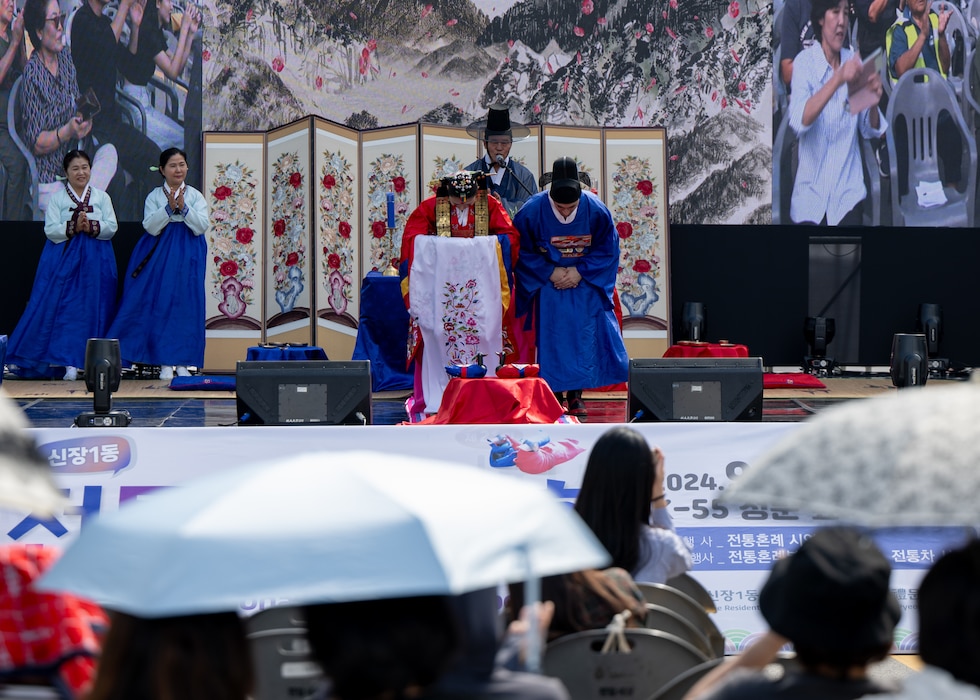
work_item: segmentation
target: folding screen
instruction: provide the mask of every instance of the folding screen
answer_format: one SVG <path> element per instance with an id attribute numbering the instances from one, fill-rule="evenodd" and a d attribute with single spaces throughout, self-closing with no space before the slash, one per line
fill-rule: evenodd
<path id="1" fill-rule="evenodd" d="M 312 191 L 310 158 L 312 131 L 311 119 L 307 118 L 268 132 L 266 144 L 268 168 L 266 175 L 266 206 L 264 247 L 267 264 L 267 275 L 264 287 L 265 301 L 264 325 L 266 342 L 310 343 L 312 330 L 312 296 L 310 244 Z"/>
<path id="2" fill-rule="evenodd" d="M 265 133 L 206 133 L 204 137 L 204 193 L 210 208 L 211 226 L 207 234 L 210 263 L 205 275 L 206 297 L 206 368 L 231 368 L 236 360 L 245 358 L 247 347 L 261 341 L 262 335 L 264 265 L 263 267 L 265 180 Z"/>
<path id="3" fill-rule="evenodd" d="M 469 165 L 483 149 L 462 127 L 416 124 L 360 132 L 319 118 L 307 118 L 267 133 L 205 134 L 205 187 L 212 214 L 209 249 L 206 369 L 229 369 L 246 356 L 247 347 L 263 341 L 311 343 L 324 347 L 331 359 L 349 359 L 356 335 L 361 279 L 371 271 L 383 272 L 398 264 L 402 231 L 409 214 L 429 192 L 429 181 Z M 560 156 L 574 157 L 611 210 L 621 244 L 619 288 L 628 348 L 632 356 L 658 356 L 668 344 L 669 284 L 666 172 L 666 134 L 664 128 L 606 129 L 532 125 L 530 138 L 515 141 L 510 155 L 538 175 Z M 388 194 L 394 199 L 394 227 L 388 227 Z"/>

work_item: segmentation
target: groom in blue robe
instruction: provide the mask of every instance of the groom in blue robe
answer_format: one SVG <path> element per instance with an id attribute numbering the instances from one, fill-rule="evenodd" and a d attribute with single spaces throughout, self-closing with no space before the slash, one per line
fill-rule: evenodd
<path id="1" fill-rule="evenodd" d="M 554 162 L 551 191 L 539 193 L 530 198 L 514 218 L 514 224 L 522 236 L 517 267 L 517 315 L 531 314 L 537 333 L 537 352 L 540 374 L 563 403 L 567 399 L 570 414 L 580 417 L 588 415 L 581 391 L 627 381 L 628 357 L 614 310 L 613 295 L 619 263 L 619 241 L 610 212 L 598 197 L 582 189 L 575 161 L 565 156 Z"/>

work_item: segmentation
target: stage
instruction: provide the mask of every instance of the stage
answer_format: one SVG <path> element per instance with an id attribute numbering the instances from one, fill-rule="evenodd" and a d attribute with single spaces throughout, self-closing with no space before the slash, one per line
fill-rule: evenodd
<path id="1" fill-rule="evenodd" d="M 221 390 L 199 391 L 172 391 L 166 382 L 153 379 L 124 378 L 113 396 L 113 407 L 128 410 L 133 416 L 133 427 L 224 427 L 236 425 L 235 392 Z M 846 400 L 864 398 L 895 390 L 887 375 L 870 375 L 824 378 L 825 389 L 794 387 L 764 390 L 762 421 L 767 422 L 794 422 L 803 420 L 824 408 Z M 2 389 L 22 406 L 35 427 L 70 427 L 78 413 L 91 410 L 91 394 L 87 393 L 83 381 L 25 381 L 7 377 L 2 384 Z M 588 423 L 623 423 L 626 419 L 626 391 L 616 392 L 585 392 L 584 396 L 589 412 Z M 406 390 L 375 392 L 372 396 L 372 425 L 396 425 L 408 419 L 403 405 L 410 392 Z M 934 380 L 925 387 L 944 385 L 957 380 Z"/>

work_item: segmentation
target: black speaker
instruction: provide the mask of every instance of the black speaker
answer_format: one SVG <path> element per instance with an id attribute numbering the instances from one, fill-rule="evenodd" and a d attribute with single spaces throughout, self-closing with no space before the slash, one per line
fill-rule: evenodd
<path id="1" fill-rule="evenodd" d="M 678 358 L 632 359 L 629 366 L 628 418 L 631 422 L 666 421 L 761 421 L 763 410 L 763 385 L 762 358 Z"/>
<path id="2" fill-rule="evenodd" d="M 898 333 L 893 335 L 890 363 L 890 375 L 894 386 L 900 388 L 924 385 L 927 381 L 929 372 L 928 367 L 927 339 L 925 334 L 908 334 Z"/>
<path id="3" fill-rule="evenodd" d="M 236 388 L 239 425 L 367 425 L 371 423 L 371 378 L 369 361 L 242 361 L 236 365 Z"/>

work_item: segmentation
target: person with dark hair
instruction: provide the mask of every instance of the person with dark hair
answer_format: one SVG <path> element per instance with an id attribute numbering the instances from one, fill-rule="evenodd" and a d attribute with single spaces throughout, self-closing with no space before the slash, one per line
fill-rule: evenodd
<path id="1" fill-rule="evenodd" d="M 460 637 L 459 652 L 434 686 L 425 693 L 424 700 L 452 700 L 456 699 L 477 700 L 568 700 L 569 694 L 561 681 L 555 678 L 502 668 L 498 665 L 501 643 L 505 640 L 504 617 L 498 607 L 497 588 L 474 591 L 449 598 Z M 546 607 L 542 607 L 541 627 L 545 627 L 551 616 Z M 513 635 L 506 638 L 519 648 L 521 633 L 516 640 Z M 506 655 L 519 650 L 508 647 L 502 654 Z"/>
<path id="2" fill-rule="evenodd" d="M 862 60 L 845 46 L 849 13 L 848 0 L 812 0 L 811 23 L 818 42 L 803 51 L 794 62 L 790 107 L 790 125 L 799 136 L 798 157 L 799 162 L 791 200 L 791 218 L 796 223 L 837 226 L 861 225 L 863 204 L 867 195 L 857 131 L 865 138 L 880 138 L 888 126 L 876 103 L 883 91 L 878 73 L 871 73 L 864 88 L 875 96 L 875 104 L 854 114 L 849 107 L 849 84 L 861 81 Z"/>
<path id="3" fill-rule="evenodd" d="M 919 672 L 906 678 L 903 689 L 897 693 L 879 696 L 883 700 L 980 700 L 980 540 L 974 539 L 965 545 L 942 556 L 926 574 L 918 588 L 919 654 L 925 665 Z"/>
<path id="4" fill-rule="evenodd" d="M 228 612 L 156 618 L 145 618 L 114 611 L 110 616 L 110 626 L 104 642 L 93 688 L 86 700 L 174 700 L 248 700 L 253 690 L 253 667 L 243 622 L 235 612 Z"/>
<path id="5" fill-rule="evenodd" d="M 122 359 L 127 362 L 161 366 L 160 378 L 168 382 L 174 377 L 174 365 L 179 376 L 189 376 L 190 368 L 203 366 L 205 339 L 205 301 L 204 278 L 207 261 L 207 243 L 204 235 L 210 227 L 208 203 L 200 192 L 184 183 L 188 169 L 184 152 L 177 148 L 168 148 L 159 155 L 159 168 L 165 182 L 147 195 L 144 210 L 143 226 L 146 232 L 136 244 L 127 269 L 120 308 L 109 330 L 109 337 L 119 339 Z"/>
<path id="6" fill-rule="evenodd" d="M 111 241 L 118 227 L 112 202 L 106 193 L 91 186 L 91 159 L 85 151 L 71 150 L 63 158 L 63 171 L 67 178 L 51 196 L 46 208 L 44 232 L 47 238 L 38 266 L 29 302 L 10 338 L 6 362 L 17 366 L 22 376 L 50 376 L 51 367 L 65 367 L 63 379 L 73 381 L 78 378 L 78 368 L 84 365 L 87 339 L 104 337 L 116 307 L 117 269 Z"/>
<path id="7" fill-rule="evenodd" d="M 606 386 L 626 381 L 628 373 L 628 357 L 614 309 L 613 295 L 619 263 L 619 240 L 610 211 L 597 196 L 583 190 L 574 158 L 562 157 L 553 162 L 551 190 L 534 195 L 515 216 L 514 223 L 521 236 L 520 256 L 517 267 L 517 317 L 526 317 L 536 330 L 537 357 L 541 375 L 563 404 L 567 397 L 568 412 L 581 418 L 588 416 L 581 390 Z"/>
<path id="8" fill-rule="evenodd" d="M 403 296 L 411 318 L 408 360 L 415 359 L 415 389 L 409 408 L 409 413 L 436 412 L 448 381 L 445 365 L 470 365 L 478 353 L 493 359 L 500 352 L 513 353 L 513 346 L 506 322 L 511 302 L 511 274 L 517 259 L 518 235 L 504 207 L 496 198 L 488 196 L 484 173 L 460 171 L 431 184 L 437 194 L 424 200 L 410 215 L 404 227 L 400 253 Z"/>
<path id="9" fill-rule="evenodd" d="M 376 700 L 422 696 L 425 690 L 434 684 L 448 667 L 459 645 L 459 636 L 449 598 L 445 596 L 421 596 L 416 597 L 305 605 L 302 609 L 314 658 L 322 668 L 331 686 L 331 697 L 337 700 Z"/>
<path id="10" fill-rule="evenodd" d="M 184 147 L 184 127 L 156 108 L 151 100 L 149 82 L 158 67 L 169 80 L 180 80 L 190 57 L 194 38 L 200 26 L 201 14 L 195 5 L 189 4 L 180 21 L 176 46 L 170 50 L 164 31 L 176 26 L 172 0 L 147 0 L 137 36 L 136 54 L 127 54 L 125 60 L 131 61 L 133 65 L 123 89 L 142 105 L 147 123 L 146 135 L 161 148 Z M 126 104 L 135 121 L 139 119 L 139 109 L 134 105 Z M 201 61 L 200 54 L 194 60 Z M 130 49 L 134 42 L 131 36 Z"/>
<path id="11" fill-rule="evenodd" d="M 490 107 L 486 118 L 470 124 L 467 128 L 467 133 L 483 142 L 485 150 L 484 157 L 468 165 L 465 169 L 469 171 L 480 171 L 486 174 L 489 180 L 488 186 L 490 193 L 502 203 L 512 218 L 525 202 L 536 192 L 534 176 L 528 168 L 510 157 L 510 153 L 514 139 L 526 138 L 530 132 L 524 124 L 512 123 L 507 107 Z"/>
<path id="12" fill-rule="evenodd" d="M 707 698 L 714 700 L 766 700 L 772 698 L 820 698 L 826 700 L 848 700 L 886 692 L 891 689 L 868 677 L 868 665 L 884 658 L 892 647 L 894 630 L 901 616 L 901 607 L 889 588 L 890 564 L 871 539 L 851 528 L 837 526 L 817 530 L 793 554 L 777 561 L 759 595 L 759 609 L 771 629 L 739 656 L 727 660 L 694 685 L 684 700 Z M 775 681 L 760 672 L 787 642 L 793 643 L 801 671 L 789 671 Z"/>
<path id="13" fill-rule="evenodd" d="M 0 214 L 4 220 L 21 220 L 25 218 L 24 208 L 29 175 L 29 168 L 26 160 L 10 136 L 7 118 L 9 95 L 14 83 L 22 73 L 27 60 L 24 38 L 24 21 L 23 14 L 15 14 L 15 0 L 0 0 L 0 159 L 6 174 L 6 186 L 4 196 L 3 210 Z"/>
<path id="14" fill-rule="evenodd" d="M 92 133 L 100 143 L 112 143 L 116 148 L 120 164 L 134 180 L 138 188 L 133 194 L 136 201 L 150 191 L 156 184 L 148 169 L 159 152 L 159 147 L 138 129 L 123 120 L 121 108 L 116 100 L 117 73 L 129 79 L 136 77 L 135 64 L 132 58 L 138 47 L 143 11 L 143 0 L 121 0 L 113 18 L 103 15 L 110 0 L 85 0 L 76 12 L 72 21 L 71 34 L 72 55 L 78 75 L 78 86 L 83 94 L 91 88 L 100 105 L 100 109 L 93 119 Z M 128 46 L 120 40 L 128 19 L 130 27 L 130 37 Z"/>
<path id="15" fill-rule="evenodd" d="M 664 456 L 659 448 L 651 449 L 642 435 L 631 428 L 617 427 L 606 432 L 596 442 L 589 457 L 575 509 L 612 556 L 612 566 L 628 570 L 635 581 L 649 583 L 662 583 L 691 569 L 693 564 L 690 551 L 674 530 L 673 522 L 668 511 L 664 486 Z"/>
<path id="16" fill-rule="evenodd" d="M 64 27 L 65 16 L 61 11 L 57 0 L 27 0 L 23 9 L 24 26 L 34 49 L 24 69 L 22 81 L 20 103 L 23 116 L 25 141 L 35 156 L 38 175 L 38 207 L 44 212 L 49 196 L 64 189 L 58 178 L 63 172 L 63 158 L 92 132 L 92 117 L 78 112 L 77 105 L 80 94 L 71 53 L 65 42 Z M 111 144 L 105 142 L 94 153 L 91 175 L 93 187 L 105 190 L 116 171 L 117 153 Z"/>

